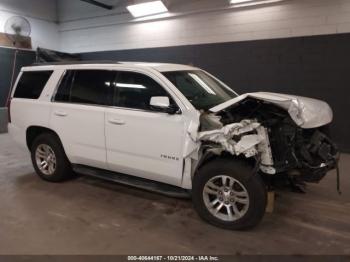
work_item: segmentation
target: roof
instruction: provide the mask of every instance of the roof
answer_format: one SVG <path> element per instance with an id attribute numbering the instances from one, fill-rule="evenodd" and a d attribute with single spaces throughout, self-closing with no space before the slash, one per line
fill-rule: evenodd
<path id="1" fill-rule="evenodd" d="M 73 61 L 69 62 L 64 62 L 42 63 L 36 63 L 31 66 L 26 68 L 34 68 L 49 67 L 71 67 L 77 65 L 83 65 L 84 67 L 89 65 L 93 66 L 100 65 L 117 66 L 119 67 L 124 65 L 129 67 L 142 68 L 150 68 L 156 70 L 160 72 L 172 71 L 193 70 L 197 70 L 198 68 L 189 65 L 175 64 L 168 63 L 144 62 L 127 62 L 107 61 Z"/>

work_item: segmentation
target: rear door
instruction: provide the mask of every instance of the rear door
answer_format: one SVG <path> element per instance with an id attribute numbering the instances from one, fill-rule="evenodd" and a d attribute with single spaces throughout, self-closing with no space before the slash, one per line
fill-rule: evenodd
<path id="1" fill-rule="evenodd" d="M 179 186 L 181 184 L 183 164 L 182 154 L 184 141 L 184 120 L 181 113 L 172 115 L 154 111 L 150 107 L 150 99 L 154 96 L 167 96 L 173 101 L 168 92 L 154 79 L 144 74 L 133 72 L 119 72 L 116 80 L 112 85 L 114 86 L 113 105 L 114 107 L 106 109 L 106 117 L 105 121 L 106 129 L 106 137 L 107 159 L 108 165 L 111 170 Z"/>
<path id="2" fill-rule="evenodd" d="M 70 70 L 66 71 L 55 96 L 51 112 L 50 127 L 57 132 L 62 141 L 68 157 L 72 163 L 86 165 L 101 168 L 106 168 L 105 125 L 104 126 L 105 109 L 107 105 L 110 105 L 109 95 L 110 89 L 109 83 L 111 83 L 115 77 L 115 71 L 101 70 Z"/>

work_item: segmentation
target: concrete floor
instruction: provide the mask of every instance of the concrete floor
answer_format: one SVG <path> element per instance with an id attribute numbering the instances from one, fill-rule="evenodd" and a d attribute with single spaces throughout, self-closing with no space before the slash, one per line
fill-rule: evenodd
<path id="1" fill-rule="evenodd" d="M 199 219 L 193 209 L 190 201 L 174 199 L 86 177 L 82 177 L 60 184 L 53 184 L 42 181 L 35 175 L 31 165 L 28 152 L 17 147 L 7 134 L 0 136 L 0 254 L 214 254 L 350 254 L 350 200 L 349 185 L 350 155 L 342 155 L 341 166 L 343 195 L 339 196 L 336 191 L 334 171 L 318 185 L 310 185 L 305 195 L 288 192 L 280 192 L 276 205 L 275 213 L 266 215 L 260 225 L 253 230 L 245 232 L 234 232 L 222 230 L 209 225 Z"/>

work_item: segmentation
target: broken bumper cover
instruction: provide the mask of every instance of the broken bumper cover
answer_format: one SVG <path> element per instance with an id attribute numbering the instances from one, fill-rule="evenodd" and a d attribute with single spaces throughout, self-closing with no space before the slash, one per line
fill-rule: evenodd
<path id="1" fill-rule="evenodd" d="M 312 167 L 308 166 L 302 170 L 301 180 L 312 183 L 317 183 L 330 171 L 336 169 L 338 169 L 338 164 L 340 156 L 339 152 L 337 154 L 331 157 L 327 161 L 322 163 L 317 167 Z M 337 176 L 339 176 L 339 172 L 337 172 Z"/>
<path id="2" fill-rule="evenodd" d="M 330 138 L 320 131 L 316 130 L 310 140 L 310 143 L 306 145 L 301 149 L 302 163 L 302 173 L 301 178 L 306 182 L 318 182 L 326 175 L 328 171 L 338 168 L 337 167 L 340 155 L 336 146 L 330 139 Z"/>

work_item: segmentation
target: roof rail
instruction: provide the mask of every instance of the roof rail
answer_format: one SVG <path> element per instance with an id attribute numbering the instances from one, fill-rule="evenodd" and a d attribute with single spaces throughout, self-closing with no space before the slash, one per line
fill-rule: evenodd
<path id="1" fill-rule="evenodd" d="M 43 66 L 60 65 L 73 65 L 90 64 L 120 64 L 119 62 L 111 60 L 89 60 L 91 61 L 85 60 L 87 61 L 71 61 L 53 62 L 45 62 L 33 63 L 32 66 Z"/>

